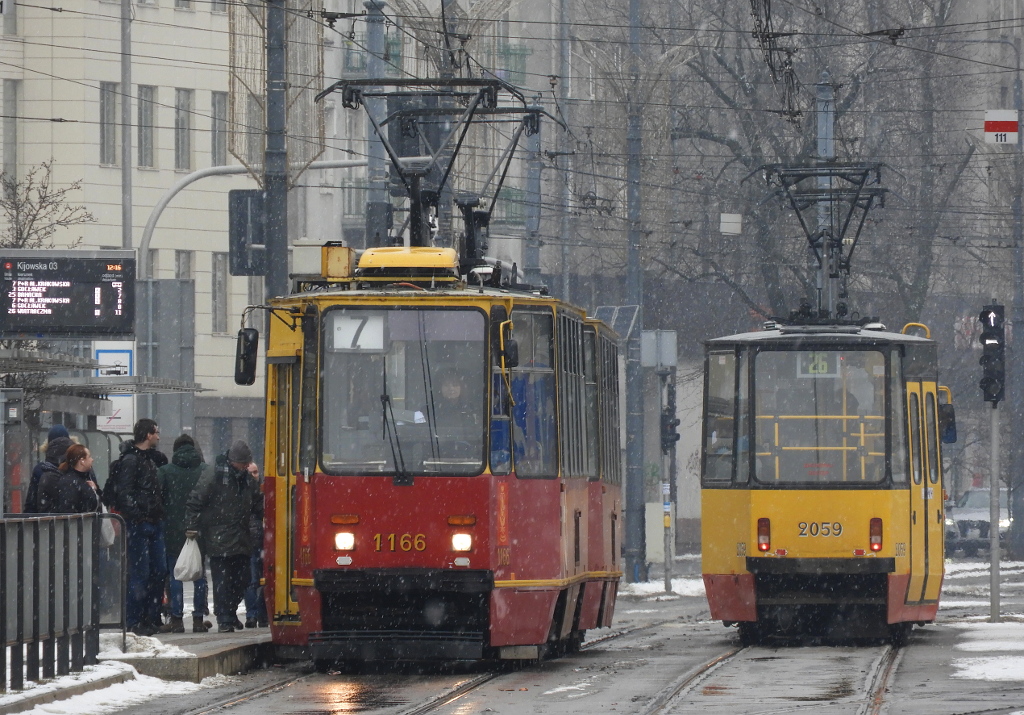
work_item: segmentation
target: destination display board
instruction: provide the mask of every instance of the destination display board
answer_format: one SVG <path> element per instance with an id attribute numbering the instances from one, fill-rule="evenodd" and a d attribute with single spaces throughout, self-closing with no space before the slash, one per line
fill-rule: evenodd
<path id="1" fill-rule="evenodd" d="M 82 251 L 0 250 L 0 336 L 7 338 L 47 338 L 58 339 L 129 338 L 134 336 L 136 263 L 133 251 Z"/>

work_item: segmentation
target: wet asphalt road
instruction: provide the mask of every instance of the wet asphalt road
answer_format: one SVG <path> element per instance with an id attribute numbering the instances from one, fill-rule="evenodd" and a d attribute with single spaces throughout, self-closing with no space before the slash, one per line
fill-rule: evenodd
<path id="1" fill-rule="evenodd" d="M 146 715 L 225 713 L 244 715 L 324 715 L 342 713 L 409 715 L 424 713 L 549 713 L 553 715 L 609 712 L 642 714 L 699 712 L 749 714 L 774 713 L 901 713 L 928 715 L 1024 712 L 1024 563 L 1003 564 L 1000 591 L 1007 625 L 994 632 L 979 630 L 989 614 L 987 565 L 979 559 L 950 559 L 938 623 L 913 630 L 909 645 L 885 660 L 887 647 L 876 644 L 849 646 L 794 645 L 740 649 L 735 630 L 710 621 L 703 597 L 620 596 L 614 629 L 590 632 L 587 647 L 579 654 L 514 670 L 469 669 L 455 672 L 314 673 L 306 663 L 274 667 L 232 679 L 229 685 L 151 704 Z M 995 673 L 1015 679 L 987 680 Z M 692 561 L 679 566 L 693 569 Z"/>

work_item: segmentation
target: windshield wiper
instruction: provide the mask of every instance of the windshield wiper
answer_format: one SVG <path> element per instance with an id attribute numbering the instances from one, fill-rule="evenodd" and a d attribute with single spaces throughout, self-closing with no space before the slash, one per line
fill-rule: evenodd
<path id="1" fill-rule="evenodd" d="M 423 324 L 424 316 L 420 313 L 418 321 L 419 342 L 421 363 L 421 369 L 423 374 L 424 390 L 427 399 L 426 416 L 432 457 L 436 459 L 440 458 L 440 442 L 437 432 L 437 420 L 435 399 L 433 390 L 429 351 L 426 343 Z"/>
<path id="2" fill-rule="evenodd" d="M 394 416 L 393 408 L 387 385 L 387 368 L 385 356 L 383 374 L 383 388 L 381 396 L 383 429 L 384 435 L 388 439 L 392 452 L 395 469 L 394 486 L 411 486 L 413 481 L 406 469 L 397 429 L 397 423 Z"/>

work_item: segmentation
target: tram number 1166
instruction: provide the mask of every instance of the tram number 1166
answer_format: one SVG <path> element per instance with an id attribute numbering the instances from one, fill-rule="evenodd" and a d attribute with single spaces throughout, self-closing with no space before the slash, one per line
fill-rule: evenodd
<path id="1" fill-rule="evenodd" d="M 841 536 L 843 529 L 841 522 L 798 522 L 799 537 L 836 536 Z"/>
<path id="2" fill-rule="evenodd" d="M 424 551 L 426 548 L 426 539 L 424 534 L 381 534 L 379 533 L 374 535 L 374 541 L 375 551 L 395 551 L 399 550 L 408 552 L 413 550 L 418 551 Z"/>

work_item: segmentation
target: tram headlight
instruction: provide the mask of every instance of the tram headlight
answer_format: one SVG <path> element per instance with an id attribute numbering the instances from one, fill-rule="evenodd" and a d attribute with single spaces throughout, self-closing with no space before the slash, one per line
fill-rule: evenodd
<path id="1" fill-rule="evenodd" d="M 452 535 L 452 547 L 453 551 L 462 552 L 467 552 L 472 550 L 472 538 L 471 534 L 465 533 L 456 533 Z"/>
<path id="2" fill-rule="evenodd" d="M 334 540 L 336 550 L 343 551 L 349 551 L 354 550 L 355 542 L 355 535 L 351 532 L 336 532 Z"/>
<path id="3" fill-rule="evenodd" d="M 998 523 L 999 528 L 1004 529 L 1009 528 L 1013 519 L 1007 518 L 1004 519 L 1000 519 Z"/>
<path id="4" fill-rule="evenodd" d="M 945 525 L 951 527 L 956 525 L 956 524 L 955 520 L 951 517 L 950 516 L 946 516 L 944 520 Z"/>

